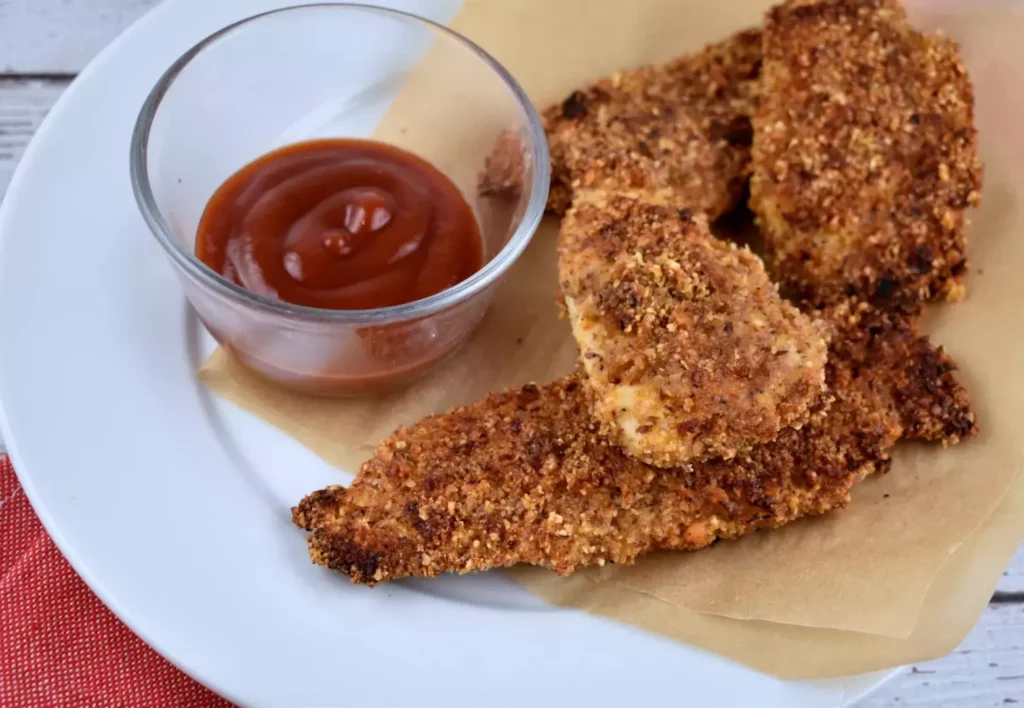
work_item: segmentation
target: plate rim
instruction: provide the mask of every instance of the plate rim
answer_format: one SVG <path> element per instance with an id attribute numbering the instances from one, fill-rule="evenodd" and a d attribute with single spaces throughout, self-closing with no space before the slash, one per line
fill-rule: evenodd
<path id="1" fill-rule="evenodd" d="M 242 698 L 216 680 L 197 664 L 171 655 L 124 610 L 77 554 L 53 517 L 50 509 L 40 497 L 21 457 L 18 440 L 12 433 L 4 400 L 0 396 L 0 435 L 7 455 L 12 465 L 19 484 L 45 531 L 68 564 L 89 589 L 115 617 L 163 659 L 208 690 L 237 705 L 244 705 Z M 174 4 L 174 0 L 164 0 L 151 8 L 120 32 L 107 44 L 79 71 L 53 104 L 31 138 L 15 167 L 0 203 L 0 262 L 5 260 L 9 228 L 7 224 L 13 203 L 17 202 L 24 176 L 29 170 L 39 146 L 46 141 L 53 125 L 59 122 L 61 115 L 76 93 L 85 90 L 92 75 L 104 65 L 130 34 L 155 21 Z"/>

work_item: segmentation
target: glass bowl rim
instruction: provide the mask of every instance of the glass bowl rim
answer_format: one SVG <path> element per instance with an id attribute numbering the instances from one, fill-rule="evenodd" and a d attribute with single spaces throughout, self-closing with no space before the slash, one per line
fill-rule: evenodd
<path id="1" fill-rule="evenodd" d="M 148 227 L 174 263 L 192 277 L 221 295 L 248 307 L 253 306 L 290 319 L 363 325 L 405 321 L 425 317 L 463 302 L 497 281 L 525 250 L 543 217 L 550 183 L 550 168 L 547 141 L 540 117 L 520 85 L 500 63 L 473 41 L 444 25 L 412 13 L 365 3 L 320 2 L 288 6 L 253 15 L 227 25 L 199 41 L 179 57 L 161 76 L 147 96 L 135 122 L 129 152 L 129 169 L 134 197 Z M 460 44 L 490 67 L 511 93 L 524 114 L 534 169 L 526 208 L 515 231 L 499 252 L 470 277 L 434 295 L 405 304 L 364 310 L 336 310 L 298 305 L 257 294 L 234 283 L 212 269 L 179 243 L 156 203 L 148 173 L 148 141 L 153 120 L 166 93 L 179 75 L 205 48 L 244 26 L 274 15 L 324 8 L 365 11 L 391 17 L 399 21 L 425 26 Z"/>

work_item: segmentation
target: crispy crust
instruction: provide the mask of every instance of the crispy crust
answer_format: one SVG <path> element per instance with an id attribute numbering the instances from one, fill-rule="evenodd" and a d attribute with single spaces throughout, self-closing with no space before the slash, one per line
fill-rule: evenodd
<path id="1" fill-rule="evenodd" d="M 565 100 L 544 110 L 542 115 L 549 142 L 552 178 L 547 207 L 550 213 L 562 216 L 571 204 L 574 190 L 580 187 L 668 191 L 694 212 L 706 212 L 713 218 L 739 202 L 750 171 L 751 115 L 754 109 L 762 40 L 758 30 L 747 30 L 691 55 L 682 56 L 668 63 L 619 72 L 571 93 Z M 515 193 L 521 188 L 523 171 L 521 140 L 511 132 L 501 134 L 480 178 L 480 192 L 489 195 Z"/>
<path id="2" fill-rule="evenodd" d="M 638 460 L 660 467 L 675 467 L 688 461 L 718 457 L 730 458 L 756 444 L 770 441 L 784 428 L 801 426 L 824 398 L 827 347 L 823 327 L 782 299 L 766 274 L 761 260 L 747 249 L 712 238 L 705 218 L 647 198 L 582 189 L 563 221 L 559 236 L 559 270 L 562 291 L 586 372 L 585 383 L 594 393 L 594 414 L 608 438 Z"/>
<path id="3" fill-rule="evenodd" d="M 669 190 L 676 201 L 693 211 L 707 213 L 712 218 L 728 210 L 740 199 L 749 169 L 751 129 L 748 117 L 753 111 L 761 41 L 759 31 L 750 30 L 669 63 L 616 73 L 568 96 L 562 103 L 548 108 L 543 115 L 550 145 L 554 198 L 549 201 L 551 212 L 562 213 L 568 205 L 565 195 L 581 188 Z"/>
<path id="4" fill-rule="evenodd" d="M 798 516 L 843 505 L 854 479 L 873 470 L 876 457 L 849 473 L 832 438 L 813 435 L 775 457 L 733 463 L 659 470 L 632 460 L 605 441 L 589 418 L 585 390 L 573 376 L 543 387 L 533 386 L 491 396 L 479 404 L 428 419 L 384 442 L 350 488 L 333 487 L 306 497 L 293 512 L 295 523 L 311 531 L 309 549 L 312 560 L 368 585 L 411 575 L 433 576 L 447 571 L 468 572 L 525 563 L 549 567 L 564 575 L 583 565 L 631 562 L 638 554 L 657 548 L 697 549 L 720 537 L 732 537 L 752 528 L 776 526 Z"/>
<path id="5" fill-rule="evenodd" d="M 835 331 L 827 378 L 836 398 L 826 413 L 816 412 L 802 430 L 786 429 L 774 440 L 730 461 L 713 460 L 661 471 L 631 459 L 605 440 L 590 417 L 586 390 L 573 375 L 545 386 L 528 385 L 424 420 L 382 442 L 350 488 L 333 487 L 308 495 L 293 511 L 293 521 L 309 532 L 311 560 L 368 585 L 412 575 L 433 576 L 449 571 L 464 573 L 528 562 L 566 574 L 583 565 L 632 562 L 638 555 L 656 549 L 698 549 L 719 538 L 728 538 L 846 505 L 850 487 L 865 475 L 888 468 L 888 449 L 900 436 L 923 434 L 953 442 L 975 431 L 964 392 L 952 375 L 952 363 L 903 319 L 848 302 L 829 313 Z"/>
<path id="6" fill-rule="evenodd" d="M 818 314 L 828 322 L 833 333 L 830 347 L 829 389 L 847 410 L 856 410 L 863 421 L 876 420 L 869 427 L 886 427 L 899 431 L 898 438 L 927 440 L 952 445 L 977 434 L 977 425 L 967 392 L 954 375 L 958 367 L 941 346 L 934 346 L 928 337 L 921 334 L 915 325 L 917 309 L 912 306 L 899 310 L 874 306 L 852 297 Z"/>
<path id="7" fill-rule="evenodd" d="M 801 0 L 774 7 L 766 17 L 761 102 L 755 115 L 751 206 L 758 215 L 775 275 L 786 289 L 821 306 L 854 294 L 863 298 L 962 299 L 966 266 L 964 209 L 978 203 L 981 178 L 973 116 L 973 91 L 953 40 L 912 30 L 896 0 Z"/>

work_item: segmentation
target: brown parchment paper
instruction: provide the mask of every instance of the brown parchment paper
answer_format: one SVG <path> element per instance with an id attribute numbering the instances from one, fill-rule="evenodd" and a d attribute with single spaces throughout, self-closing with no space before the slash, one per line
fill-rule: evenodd
<path id="1" fill-rule="evenodd" d="M 951 449 L 909 443 L 898 448 L 892 472 L 857 487 L 851 509 L 690 554 L 657 553 L 632 566 L 605 566 L 563 580 L 543 571 L 515 571 L 515 578 L 540 597 L 642 626 L 787 677 L 832 676 L 942 655 L 956 644 L 977 617 L 1024 529 L 991 516 L 1024 462 L 1024 438 L 1016 435 L 1024 419 L 1024 374 L 1016 364 L 1024 343 L 1020 327 L 1024 308 L 1024 226 L 1020 209 L 1024 141 L 1015 125 L 1024 94 L 1012 76 L 1024 52 L 1015 48 L 1024 36 L 1024 22 L 1012 12 L 947 1 L 939 7 L 919 2 L 918 20 L 960 39 L 976 85 L 986 182 L 982 206 L 973 216 L 968 302 L 931 308 L 925 328 L 960 361 L 962 379 L 971 391 L 983 432 L 978 439 Z M 400 392 L 358 400 L 334 401 L 299 397 L 257 380 L 219 350 L 204 364 L 199 377 L 214 390 L 283 429 L 334 464 L 352 471 L 393 428 L 506 386 L 550 379 L 571 369 L 576 354 L 567 323 L 557 320 L 553 223 L 547 220 L 497 293 L 493 307 L 464 351 L 425 379 Z M 538 107 L 560 98 L 579 84 L 615 70 L 669 58 L 757 22 L 770 2 L 759 0 L 642 0 L 625 4 L 610 0 L 470 0 L 451 24 L 492 52 L 516 76 Z M 401 134 L 404 146 L 421 139 L 428 155 L 444 137 L 415 73 L 377 133 L 381 138 Z"/>

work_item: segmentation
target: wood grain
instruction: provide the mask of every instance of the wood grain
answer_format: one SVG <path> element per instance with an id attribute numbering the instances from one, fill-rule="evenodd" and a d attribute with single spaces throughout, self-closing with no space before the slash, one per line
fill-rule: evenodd
<path id="1" fill-rule="evenodd" d="M 11 175 L 26 146 L 49 110 L 67 85 L 68 81 L 48 81 L 13 79 L 0 77 L 0 195 L 4 194 Z"/>
<path id="2" fill-rule="evenodd" d="M 1018 604 L 989 605 L 978 625 L 955 652 L 943 659 L 914 666 L 893 679 L 874 694 L 858 704 L 858 708 L 982 708 L 1011 706 L 1016 703 L 1024 705 L 1024 605 Z"/>
<path id="3" fill-rule="evenodd" d="M 1024 603 L 1024 546 L 1022 546 L 1012 560 L 1010 565 L 1004 573 L 999 584 L 997 598 L 1004 602 L 1014 601 Z"/>
<path id="4" fill-rule="evenodd" d="M 74 74 L 83 68 L 99 50 L 111 41 L 124 29 L 151 8 L 158 4 L 160 0 L 0 0 L 0 72 L 23 74 Z"/>

